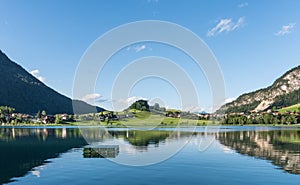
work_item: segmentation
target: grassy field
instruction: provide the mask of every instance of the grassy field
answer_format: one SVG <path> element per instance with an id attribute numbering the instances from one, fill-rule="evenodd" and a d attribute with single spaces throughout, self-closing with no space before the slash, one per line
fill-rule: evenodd
<path id="1" fill-rule="evenodd" d="M 284 113 L 288 111 L 291 112 L 295 112 L 293 111 L 299 112 L 300 103 L 287 107 L 277 110 L 281 113 Z"/>
<path id="2" fill-rule="evenodd" d="M 163 115 L 153 114 L 149 112 L 141 111 L 135 111 L 134 113 L 134 117 L 132 118 L 126 118 L 119 120 L 110 120 L 109 122 L 106 120 L 101 122 L 99 121 L 82 121 L 78 120 L 75 122 L 69 124 L 74 125 L 85 125 L 83 126 L 90 125 L 99 125 L 111 127 L 166 127 L 187 126 L 193 126 L 212 125 L 213 123 L 212 121 L 208 120 L 196 120 L 180 118 L 167 117 Z M 119 115 L 123 113 L 118 113 Z"/>

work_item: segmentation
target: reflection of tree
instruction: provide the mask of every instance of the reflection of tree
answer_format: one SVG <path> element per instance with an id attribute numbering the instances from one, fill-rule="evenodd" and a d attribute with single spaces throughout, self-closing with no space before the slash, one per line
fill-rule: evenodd
<path id="1" fill-rule="evenodd" d="M 135 130 L 132 130 L 128 131 L 109 131 L 109 132 L 113 137 L 118 138 L 123 138 L 128 141 L 131 145 L 138 146 L 147 146 L 151 144 L 158 145 L 158 143 L 165 140 L 171 133 L 170 131 L 157 131 L 153 130 L 149 131 Z"/>
<path id="2" fill-rule="evenodd" d="M 77 147 L 81 147 L 87 144 L 84 139 L 80 135 L 79 129 L 22 129 L 2 128 L 0 131 L 0 146 L 1 150 L 0 155 L 0 184 L 9 182 L 11 178 L 16 177 L 20 177 L 24 175 L 33 168 L 40 165 L 44 164 L 47 159 L 52 158 L 56 158 L 61 154 L 73 148 Z"/>
<path id="3" fill-rule="evenodd" d="M 300 131 L 295 130 L 291 131 L 287 130 L 277 130 L 275 131 L 258 132 L 256 131 L 230 132 L 218 133 L 217 138 L 220 142 L 222 144 L 231 148 L 244 155 L 255 156 L 264 159 L 270 160 L 274 165 L 279 166 L 286 171 L 290 173 L 296 174 L 300 174 Z"/>
<path id="4" fill-rule="evenodd" d="M 117 138 L 121 138 L 128 141 L 131 145 L 138 147 L 144 148 L 145 149 L 150 145 L 159 146 L 159 142 L 164 142 L 168 139 L 180 139 L 180 137 L 185 136 L 183 137 L 190 136 L 194 133 L 190 132 L 171 131 L 157 130 L 146 130 L 148 131 L 142 130 L 128 130 L 126 131 L 109 131 L 109 133 L 112 137 Z"/>

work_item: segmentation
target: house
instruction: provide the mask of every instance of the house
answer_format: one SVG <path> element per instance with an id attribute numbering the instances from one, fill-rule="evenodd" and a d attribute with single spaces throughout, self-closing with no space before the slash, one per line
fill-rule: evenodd
<path id="1" fill-rule="evenodd" d="M 45 124 L 50 123 L 54 123 L 55 121 L 55 117 L 52 115 L 47 115 L 42 118 L 42 122 Z"/>
<path id="2" fill-rule="evenodd" d="M 69 115 L 65 113 L 66 114 L 60 114 L 59 116 L 60 120 L 64 121 L 68 121 L 69 119 Z"/>

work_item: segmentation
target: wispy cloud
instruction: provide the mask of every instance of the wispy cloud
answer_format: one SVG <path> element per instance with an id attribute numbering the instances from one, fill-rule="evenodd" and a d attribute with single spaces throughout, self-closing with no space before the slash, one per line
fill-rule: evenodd
<path id="1" fill-rule="evenodd" d="M 146 49 L 146 45 L 138 45 L 134 47 L 135 52 L 137 52 L 137 53 L 145 49 Z"/>
<path id="2" fill-rule="evenodd" d="M 131 96 L 133 97 L 129 97 L 126 99 L 121 99 L 117 100 L 117 102 L 123 104 L 130 105 L 135 102 L 139 100 L 145 100 L 147 99 L 142 97 L 136 96 Z"/>
<path id="3" fill-rule="evenodd" d="M 233 22 L 232 19 L 221 19 L 216 26 L 209 30 L 207 34 L 207 37 L 211 37 L 221 33 L 224 32 L 230 32 L 235 30 L 244 24 L 245 20 L 245 18 L 244 17 L 240 17 L 237 21 L 238 22 Z"/>
<path id="4" fill-rule="evenodd" d="M 297 23 L 290 23 L 287 25 L 283 25 L 280 30 L 276 33 L 274 34 L 277 36 L 283 36 L 287 34 L 291 33 L 294 28 L 296 24 Z"/>
<path id="5" fill-rule="evenodd" d="M 33 70 L 29 72 L 34 76 L 38 75 L 39 74 L 39 70 L 37 69 Z"/>
<path id="6" fill-rule="evenodd" d="M 238 4 L 238 8 L 243 8 L 248 6 L 249 5 L 248 2 L 243 2 L 245 3 Z"/>
<path id="7" fill-rule="evenodd" d="M 30 70 L 30 74 L 37 78 L 38 80 L 44 83 L 46 81 L 46 77 L 45 79 L 44 77 L 40 75 L 40 73 L 38 69 L 36 69 L 31 71 Z"/>
<path id="8" fill-rule="evenodd" d="M 143 51 L 141 50 L 149 49 L 147 50 L 152 51 L 152 48 L 144 44 L 138 44 L 140 45 L 136 45 L 128 46 L 126 49 L 126 51 L 130 51 L 133 50 L 137 53 Z"/>
<path id="9" fill-rule="evenodd" d="M 88 94 L 81 98 L 81 100 L 87 102 L 88 103 L 92 103 L 98 99 L 102 97 L 103 96 L 97 93 L 91 93 L 93 94 Z"/>

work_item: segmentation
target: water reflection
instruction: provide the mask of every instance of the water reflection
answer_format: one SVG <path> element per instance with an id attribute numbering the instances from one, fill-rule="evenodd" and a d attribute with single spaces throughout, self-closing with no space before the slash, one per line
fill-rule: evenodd
<path id="1" fill-rule="evenodd" d="M 6 183 L 12 181 L 12 178 L 24 176 L 26 174 L 35 167 L 47 163 L 47 159 L 54 158 L 58 157 L 60 154 L 65 152 L 73 148 L 81 147 L 87 144 L 80 134 L 79 129 L 56 128 L 58 129 L 44 128 L 0 128 L 0 150 L 1 148 L 0 157 L 0 184 Z"/>
<path id="2" fill-rule="evenodd" d="M 289 173 L 296 174 L 300 174 L 300 130 L 275 130 L 271 131 L 251 131 L 229 132 L 217 133 L 217 138 L 220 142 L 222 144 L 233 149 L 242 154 L 245 155 L 257 157 L 263 159 L 270 160 L 274 165 L 278 166 L 282 169 Z"/>
<path id="3" fill-rule="evenodd" d="M 184 146 L 193 136 L 192 142 L 198 146 L 202 143 L 206 146 L 210 145 L 211 138 L 216 138 L 221 144 L 231 148 L 244 155 L 253 156 L 263 159 L 270 160 L 275 165 L 280 167 L 286 171 L 293 174 L 300 174 L 300 130 L 278 130 L 262 131 L 248 130 L 238 131 L 240 130 L 215 133 L 205 133 L 202 128 L 195 133 L 184 129 L 176 130 L 177 129 L 140 130 L 116 129 L 90 128 L 83 129 L 73 128 L 41 128 L 0 128 L 0 184 L 10 182 L 15 177 L 19 177 L 23 176 L 36 167 L 45 164 L 49 158 L 55 158 L 73 148 L 83 148 L 82 154 L 84 158 L 107 158 L 121 164 L 139 165 L 150 164 L 166 159 L 173 155 L 182 148 L 177 146 Z M 37 171 L 32 171 L 32 174 L 39 175 Z"/>
<path id="4" fill-rule="evenodd" d="M 146 131 L 140 130 L 127 130 L 125 131 L 109 131 L 109 132 L 112 136 L 113 137 L 119 139 L 124 139 L 134 146 L 138 149 L 147 149 L 147 146 L 152 145 L 156 147 L 158 147 L 160 142 L 162 143 L 165 142 L 166 138 L 167 138 L 172 135 L 173 132 L 169 131 L 150 130 Z"/>
<path id="5" fill-rule="evenodd" d="M 84 137 L 90 145 L 86 148 L 83 149 L 83 156 L 86 158 L 108 158 L 113 161 L 119 164 L 127 165 L 132 166 L 141 166 L 154 164 L 162 161 L 169 158 L 175 154 L 183 148 L 188 142 L 193 133 L 179 130 L 163 130 L 159 129 L 151 130 L 122 129 L 109 129 L 99 127 L 95 128 L 82 128 L 80 129 Z M 104 147 L 102 146 L 117 146 L 118 150 L 114 151 L 110 148 Z"/>
<path id="6" fill-rule="evenodd" d="M 119 153 L 119 146 L 117 145 L 100 145 L 102 146 L 94 147 L 87 147 L 83 148 L 83 154 L 84 158 L 115 158 Z"/>

